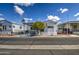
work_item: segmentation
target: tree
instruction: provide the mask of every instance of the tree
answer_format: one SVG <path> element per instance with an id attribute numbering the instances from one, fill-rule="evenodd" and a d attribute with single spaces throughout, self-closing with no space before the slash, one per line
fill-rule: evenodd
<path id="1" fill-rule="evenodd" d="M 45 26 L 46 26 L 44 22 L 35 22 L 32 24 L 32 28 L 36 30 L 37 30 L 37 31 L 39 34 L 40 36 L 40 31 L 43 30 L 44 30 Z"/>

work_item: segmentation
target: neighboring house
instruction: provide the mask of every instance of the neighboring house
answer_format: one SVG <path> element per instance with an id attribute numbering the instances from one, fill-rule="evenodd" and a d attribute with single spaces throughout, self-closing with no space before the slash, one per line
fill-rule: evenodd
<path id="1" fill-rule="evenodd" d="M 13 23 L 12 24 L 12 31 L 15 35 L 16 34 L 23 31 L 23 26 L 19 24 Z"/>
<path id="2" fill-rule="evenodd" d="M 72 32 L 72 34 L 79 34 L 79 21 L 70 21 L 63 23 L 59 25 L 59 30 L 61 30 L 61 32 Z"/>
<path id="3" fill-rule="evenodd" d="M 25 23 L 27 22 L 20 24 L 13 23 L 4 19 L 1 19 L 0 22 L 0 34 L 14 34 L 23 33 L 21 32 L 25 33 L 30 30 L 31 30 L 31 27 L 32 23 Z"/>
<path id="4" fill-rule="evenodd" d="M 45 33 L 48 35 L 57 35 L 58 27 L 57 22 L 56 22 L 49 20 L 45 23 L 47 23 L 47 25 L 45 29 Z"/>
<path id="5" fill-rule="evenodd" d="M 0 34 L 11 34 L 12 30 L 12 23 L 6 20 L 0 20 Z"/>
<path id="6" fill-rule="evenodd" d="M 23 30 L 23 28 L 21 28 L 21 25 L 14 23 L 11 22 L 4 19 L 5 20 L 0 20 L 0 34 L 12 34 L 17 33 Z"/>
<path id="7" fill-rule="evenodd" d="M 32 26 L 32 22 L 29 22 L 24 19 L 23 19 L 21 23 L 23 23 L 21 25 L 23 28 L 24 33 L 26 31 L 30 31 Z"/>

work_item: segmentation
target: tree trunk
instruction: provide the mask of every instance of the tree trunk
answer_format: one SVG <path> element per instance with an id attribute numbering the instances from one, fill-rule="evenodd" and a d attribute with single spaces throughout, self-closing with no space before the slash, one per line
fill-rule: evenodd
<path id="1" fill-rule="evenodd" d="M 38 34 L 40 37 L 40 30 L 38 30 Z"/>

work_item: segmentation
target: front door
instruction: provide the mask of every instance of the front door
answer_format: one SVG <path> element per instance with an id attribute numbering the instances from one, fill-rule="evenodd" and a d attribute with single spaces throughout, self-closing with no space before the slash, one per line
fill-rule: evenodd
<path id="1" fill-rule="evenodd" d="M 48 35 L 53 35 L 53 28 L 48 28 Z"/>

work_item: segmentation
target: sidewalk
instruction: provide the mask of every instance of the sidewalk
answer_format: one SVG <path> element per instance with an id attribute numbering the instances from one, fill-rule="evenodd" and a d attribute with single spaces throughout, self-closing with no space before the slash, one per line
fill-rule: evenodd
<path id="1" fill-rule="evenodd" d="M 0 49 L 79 49 L 79 45 L 0 45 Z"/>
<path id="2" fill-rule="evenodd" d="M 42 38 L 42 37 L 47 38 L 45 37 L 54 38 L 63 38 L 64 37 L 65 38 L 70 37 L 74 37 L 72 38 L 77 37 L 79 38 L 79 35 L 61 35 L 51 36 L 47 36 L 43 35 L 41 36 L 33 36 L 37 38 L 39 37 Z"/>

